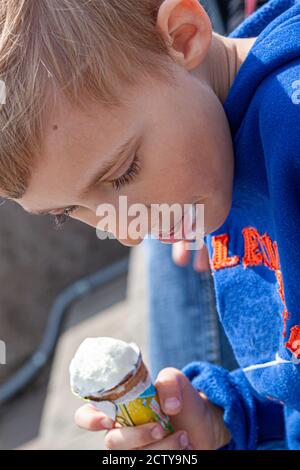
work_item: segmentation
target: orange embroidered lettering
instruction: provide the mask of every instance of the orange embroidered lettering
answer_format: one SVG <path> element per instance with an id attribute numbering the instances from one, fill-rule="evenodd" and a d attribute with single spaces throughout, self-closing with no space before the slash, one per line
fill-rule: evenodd
<path id="1" fill-rule="evenodd" d="M 231 256 L 233 257 L 228 256 L 228 245 L 229 237 L 227 234 L 223 234 L 212 237 L 212 246 L 213 250 L 212 263 L 212 268 L 215 270 L 219 270 L 223 268 L 232 267 L 238 264 L 240 260 L 239 256 Z"/>
<path id="2" fill-rule="evenodd" d="M 280 295 L 284 308 L 283 312 L 282 313 L 284 325 L 282 336 L 285 337 L 286 335 L 287 325 L 287 321 L 289 318 L 289 313 L 287 310 L 286 306 L 284 293 L 283 284 L 282 274 L 280 270 L 277 270 L 275 273 L 279 286 L 278 291 Z"/>
<path id="3" fill-rule="evenodd" d="M 285 343 L 285 347 L 291 351 L 296 358 L 300 358 L 300 326 L 298 325 L 297 325 L 293 327 L 292 326 L 288 342 Z"/>
<path id="4" fill-rule="evenodd" d="M 283 320 L 283 331 L 282 335 L 286 338 L 287 328 L 287 322 L 289 318 L 289 313 L 286 306 L 283 284 L 282 274 L 280 270 L 280 263 L 277 243 L 273 241 L 267 233 L 261 236 L 255 227 L 245 227 L 242 231 L 244 242 L 244 255 L 242 259 L 242 263 L 244 267 L 256 266 L 263 265 L 274 271 L 279 286 L 278 291 L 284 307 L 282 314 Z M 223 234 L 212 237 L 212 244 L 213 252 L 211 265 L 214 270 L 236 266 L 240 261 L 240 257 L 236 255 L 234 256 L 228 256 L 228 250 L 229 234 Z"/>
<path id="5" fill-rule="evenodd" d="M 242 263 L 244 267 L 253 266 L 257 266 L 262 264 L 263 254 L 259 251 L 260 245 L 259 247 L 259 242 L 260 236 L 256 229 L 251 227 L 248 227 L 243 229 L 242 233 L 244 238 L 244 255 Z"/>
<path id="6" fill-rule="evenodd" d="M 260 237 L 260 243 L 262 251 L 263 251 L 264 261 L 265 266 L 266 266 L 275 271 L 280 269 L 279 260 L 279 256 L 278 252 L 277 243 L 275 242 L 273 243 L 270 237 L 265 233 L 264 235 Z"/>

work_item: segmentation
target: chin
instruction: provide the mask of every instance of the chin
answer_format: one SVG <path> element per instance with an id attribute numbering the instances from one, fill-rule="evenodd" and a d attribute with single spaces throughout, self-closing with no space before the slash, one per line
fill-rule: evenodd
<path id="1" fill-rule="evenodd" d="M 215 216 L 213 220 L 209 221 L 211 222 L 208 226 L 207 230 L 205 230 L 205 235 L 207 235 L 214 232 L 220 228 L 225 222 L 228 217 L 229 214 L 232 206 L 232 201 L 230 200 L 228 204 L 222 206 L 222 210 L 219 210 L 219 213 Z"/>

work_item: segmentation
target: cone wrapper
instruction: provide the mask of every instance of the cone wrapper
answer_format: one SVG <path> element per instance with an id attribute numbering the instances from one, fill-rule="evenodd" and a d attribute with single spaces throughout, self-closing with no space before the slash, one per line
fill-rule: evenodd
<path id="1" fill-rule="evenodd" d="M 152 422 L 159 422 L 165 431 L 174 432 L 173 428 L 170 422 L 170 418 L 163 413 L 160 407 L 158 396 L 148 371 L 142 360 L 135 373 L 131 374 L 126 380 L 116 387 L 102 396 L 100 400 L 99 398 L 87 397 L 97 408 L 107 414 L 121 425 L 126 427 L 135 426 Z"/>

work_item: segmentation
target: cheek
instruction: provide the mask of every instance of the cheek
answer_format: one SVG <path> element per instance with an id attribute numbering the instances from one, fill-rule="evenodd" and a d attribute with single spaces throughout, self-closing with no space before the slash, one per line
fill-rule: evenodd
<path id="1" fill-rule="evenodd" d="M 190 129 L 187 125 L 186 135 L 182 135 L 182 131 L 170 136 L 170 145 L 165 144 L 165 149 L 161 146 L 157 145 L 150 154 L 152 158 L 148 164 L 149 170 L 148 175 L 149 187 L 157 198 L 169 200 L 178 195 L 179 201 L 189 200 L 192 195 L 198 196 L 204 184 L 207 180 L 209 169 L 207 166 L 206 157 L 207 152 L 203 152 L 203 147 L 201 139 L 199 136 L 199 129 Z"/>
<path id="2" fill-rule="evenodd" d="M 151 196 L 150 202 L 158 201 L 159 202 L 171 202 L 177 194 L 179 198 L 179 203 L 184 195 L 188 196 L 191 188 L 198 185 L 201 177 L 201 168 L 199 156 L 199 151 L 186 145 L 186 147 L 181 141 L 180 144 L 172 146 L 165 151 L 158 145 L 149 155 L 153 156 L 145 164 L 141 174 L 141 186 L 137 186 L 138 191 Z"/>
<path id="3" fill-rule="evenodd" d="M 203 165 L 201 162 L 201 157 L 198 152 L 194 156 L 190 152 L 186 152 L 184 159 L 180 156 L 174 159 L 172 163 L 166 170 L 165 174 L 165 178 L 162 183 L 162 191 L 168 191 L 172 200 L 177 198 L 177 202 L 194 202 L 195 199 L 199 199 L 206 194 L 206 188 L 208 181 L 208 176 L 206 170 L 203 172 Z"/>

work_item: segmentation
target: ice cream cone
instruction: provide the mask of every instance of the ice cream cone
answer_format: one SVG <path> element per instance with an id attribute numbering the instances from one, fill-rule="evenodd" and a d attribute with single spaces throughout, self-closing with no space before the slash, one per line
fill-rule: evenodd
<path id="1" fill-rule="evenodd" d="M 136 370 L 127 375 L 122 382 L 112 389 L 102 393 L 100 396 L 93 396 L 93 395 L 86 397 L 87 399 L 98 402 L 105 401 L 109 401 L 114 402 L 118 401 L 122 399 L 132 392 L 134 393 L 137 387 L 143 388 L 143 384 L 147 384 L 149 381 L 149 374 L 146 366 L 140 356 L 136 369 Z M 151 378 L 150 381 L 151 384 Z"/>
<path id="2" fill-rule="evenodd" d="M 107 414 L 107 410 L 114 411 L 114 417 L 110 416 L 123 426 L 135 426 L 152 422 L 159 422 L 166 431 L 174 432 L 169 419 L 161 410 L 157 393 L 138 347 L 134 343 L 130 344 L 104 337 L 102 346 L 102 338 L 94 338 L 81 345 L 79 353 L 75 355 L 71 369 L 71 379 L 73 392 L 89 402 Z M 125 369 L 117 365 L 126 363 L 124 353 L 129 358 Z M 113 357 L 117 349 L 118 358 Z M 130 353 L 132 347 L 135 354 Z M 119 349 L 115 348 L 114 341 Z M 92 358 L 90 352 L 94 352 Z"/>
<path id="3" fill-rule="evenodd" d="M 152 422 L 158 421 L 166 431 L 173 432 L 173 429 L 170 423 L 169 417 L 163 414 L 160 407 L 157 393 L 155 388 L 152 383 L 148 370 L 141 358 L 135 371 L 130 374 L 117 386 L 101 395 L 101 397 L 95 397 L 91 396 L 86 398 L 96 403 L 97 408 L 101 409 L 101 402 L 110 402 L 115 404 L 116 410 L 115 420 L 123 426 L 135 426 Z"/>

